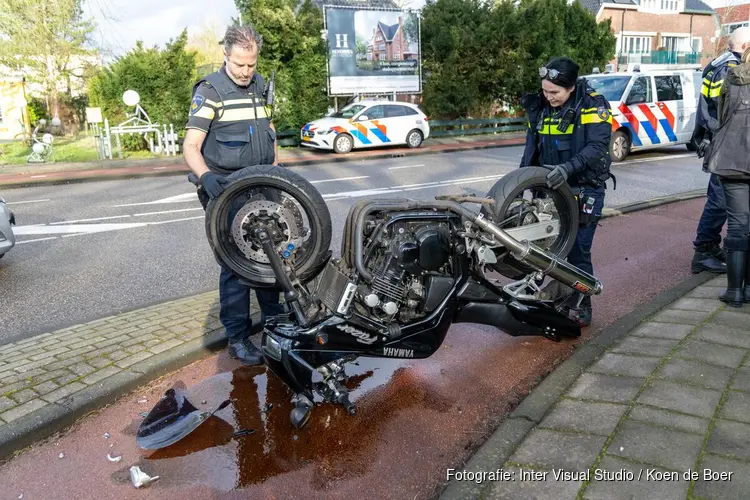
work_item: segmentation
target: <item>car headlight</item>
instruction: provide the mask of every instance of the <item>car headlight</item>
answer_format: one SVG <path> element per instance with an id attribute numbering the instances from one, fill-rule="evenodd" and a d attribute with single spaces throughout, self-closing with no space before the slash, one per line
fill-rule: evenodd
<path id="1" fill-rule="evenodd" d="M 316 133 L 319 135 L 327 135 L 333 132 L 333 129 L 328 129 L 321 131 L 317 131 Z"/>

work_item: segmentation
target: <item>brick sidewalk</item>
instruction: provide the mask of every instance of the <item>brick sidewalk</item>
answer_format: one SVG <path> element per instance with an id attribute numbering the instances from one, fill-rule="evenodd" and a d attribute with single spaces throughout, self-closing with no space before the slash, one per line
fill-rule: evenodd
<path id="1" fill-rule="evenodd" d="M 601 355 L 590 357 L 594 362 L 577 373 L 546 408 L 540 402 L 550 394 L 539 396 L 544 384 L 535 389 L 488 442 L 465 470 L 490 472 L 501 468 L 508 476 L 503 480 L 489 480 L 477 487 L 450 483 L 442 498 L 506 498 L 605 499 L 657 498 L 661 500 L 693 498 L 714 499 L 749 498 L 750 492 L 750 304 L 735 310 L 716 299 L 727 283 L 723 275 L 693 289 L 610 344 L 606 338 L 592 340 L 586 347 L 592 350 L 598 342 L 603 346 Z M 547 376 L 551 388 L 559 375 L 563 379 L 577 366 L 574 361 Z M 554 471 L 563 469 L 578 475 L 564 479 L 556 478 Z M 717 475 L 711 480 L 705 480 L 704 472 L 709 469 Z"/>
<path id="2" fill-rule="evenodd" d="M 29 443 L 35 426 L 43 427 L 34 438 L 39 438 L 42 432 L 48 434 L 56 430 L 47 427 L 62 427 L 101 405 L 111 403 L 113 393 L 117 396 L 170 370 L 178 368 L 222 345 L 223 329 L 218 318 L 218 292 L 214 291 L 113 316 L 0 346 L 0 458 Z M 259 309 L 253 303 L 253 312 Z M 257 326 L 257 313 L 253 325 Z"/>

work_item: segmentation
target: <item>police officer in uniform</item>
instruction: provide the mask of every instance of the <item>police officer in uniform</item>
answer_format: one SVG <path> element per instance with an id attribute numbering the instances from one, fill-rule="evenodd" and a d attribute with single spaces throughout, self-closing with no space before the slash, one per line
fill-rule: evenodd
<path id="1" fill-rule="evenodd" d="M 229 183 L 225 176 L 244 167 L 255 165 L 277 164 L 276 133 L 263 95 L 266 89 L 265 81 L 256 71 L 258 57 L 263 41 L 250 25 L 228 27 L 224 40 L 225 61 L 221 69 L 205 77 L 195 85 L 183 148 L 186 162 L 199 181 L 198 196 L 205 210 L 208 200 L 220 195 Z M 263 364 L 263 356 L 249 339 L 252 322 L 250 315 L 250 289 L 229 269 L 222 266 L 220 277 L 220 319 L 226 331 L 229 355 L 247 365 Z M 276 315 L 283 312 L 283 307 L 279 302 L 279 293 L 258 289 L 256 294 L 263 316 Z"/>
<path id="2" fill-rule="evenodd" d="M 542 92 L 525 95 L 520 102 L 528 113 L 529 121 L 524 154 L 520 166 L 545 166 L 551 169 L 547 177 L 547 186 L 555 190 L 567 182 L 577 195 L 580 207 L 580 225 L 574 245 L 567 259 L 571 264 L 593 275 L 591 252 L 595 231 L 603 209 L 605 194 L 605 182 L 611 177 L 609 148 L 612 126 L 612 118 L 609 104 L 605 98 L 591 89 L 585 79 L 578 79 L 579 66 L 569 58 L 560 57 L 553 59 L 538 71 L 542 80 Z M 569 316 L 583 327 L 591 324 L 592 312 L 591 298 L 576 291 L 566 300 Z"/>
<path id="3" fill-rule="evenodd" d="M 725 78 L 730 68 L 739 64 L 742 52 L 750 45 L 750 27 L 741 27 L 734 31 L 730 37 L 728 50 L 708 64 L 704 71 L 694 133 L 694 140 L 698 147 L 697 153 L 699 158 L 704 158 L 706 150 L 719 126 L 718 109 L 720 92 Z M 696 238 L 693 243 L 694 249 L 694 256 L 691 263 L 691 272 L 696 273 L 707 271 L 717 273 L 725 273 L 727 269 L 725 263 L 726 257 L 720 246 L 721 240 L 721 230 L 727 219 L 726 205 L 719 177 L 711 173 L 709 180 L 705 205 L 697 229 Z M 703 164 L 703 171 L 708 173 L 706 157 Z"/>

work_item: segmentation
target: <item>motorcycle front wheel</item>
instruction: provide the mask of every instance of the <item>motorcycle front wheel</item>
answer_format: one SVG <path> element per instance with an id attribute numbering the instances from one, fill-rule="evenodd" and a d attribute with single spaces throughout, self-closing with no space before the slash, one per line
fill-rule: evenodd
<path id="1" fill-rule="evenodd" d="M 502 229 L 506 230 L 540 222 L 544 220 L 556 220 L 559 224 L 559 231 L 557 235 L 533 243 L 539 247 L 562 258 L 566 258 L 574 245 L 579 225 L 579 211 L 578 202 L 569 185 L 565 184 L 555 190 L 549 188 L 546 184 L 546 177 L 550 170 L 542 167 L 525 167 L 514 170 L 500 178 L 490 190 L 487 196 L 495 200 L 490 214 L 483 206 L 482 213 Z M 535 270 L 512 257 L 507 249 L 496 250 L 497 263 L 492 264 L 493 269 L 504 276 L 516 280 L 522 278 Z"/>
<path id="2" fill-rule="evenodd" d="M 280 255 L 287 257 L 301 283 L 305 284 L 317 275 L 331 256 L 332 221 L 328 208 L 322 196 L 312 184 L 299 174 L 277 166 L 263 165 L 244 168 L 227 176 L 231 183 L 220 196 L 209 201 L 206 208 L 206 232 L 210 245 L 219 264 L 225 266 L 251 287 L 281 290 L 281 285 L 277 281 L 268 257 L 253 235 L 254 230 L 258 228 L 266 229 Z"/>

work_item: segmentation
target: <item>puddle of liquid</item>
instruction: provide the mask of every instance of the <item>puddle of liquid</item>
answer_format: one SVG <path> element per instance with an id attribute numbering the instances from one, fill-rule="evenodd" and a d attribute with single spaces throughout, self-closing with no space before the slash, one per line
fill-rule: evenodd
<path id="1" fill-rule="evenodd" d="M 189 435 L 164 449 L 142 453 L 150 474 L 184 483 L 201 484 L 222 491 L 246 488 L 262 483 L 276 476 L 311 467 L 313 474 L 313 484 L 325 485 L 331 482 L 363 475 L 369 471 L 377 454 L 382 429 L 402 410 L 415 407 L 446 412 L 452 405 L 432 392 L 405 360 L 360 358 L 345 366 L 351 401 L 357 404 L 357 415 L 351 416 L 339 405 L 326 404 L 316 405 L 306 426 L 299 431 L 290 424 L 289 415 L 292 409 L 291 392 L 276 376 L 264 367 L 244 367 L 208 378 L 186 389 L 189 401 L 201 411 L 211 411 L 227 398 L 232 404 L 218 412 Z M 255 433 L 239 437 L 232 437 L 234 431 L 250 429 Z"/>

